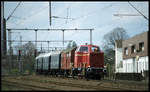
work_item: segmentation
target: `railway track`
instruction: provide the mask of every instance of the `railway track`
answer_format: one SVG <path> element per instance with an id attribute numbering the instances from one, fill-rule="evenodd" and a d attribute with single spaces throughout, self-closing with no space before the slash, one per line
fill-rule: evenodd
<path id="1" fill-rule="evenodd" d="M 123 85 L 123 87 L 116 86 L 119 84 L 114 84 L 109 82 L 103 81 L 94 81 L 96 82 L 90 81 L 88 82 L 83 79 L 82 80 L 83 82 L 87 82 L 85 84 L 83 83 L 78 82 L 74 83 L 75 79 L 71 79 L 69 80 L 74 80 L 72 81 L 65 82 L 64 80 L 68 80 L 64 78 L 65 79 L 61 78 L 57 78 L 60 79 L 56 81 L 57 80 L 52 80 L 55 78 L 51 78 L 44 76 L 36 76 L 32 77 L 28 77 L 14 78 L 11 79 L 15 80 L 20 81 L 22 80 L 28 83 L 31 82 L 31 84 L 28 86 L 32 87 L 32 86 L 36 88 L 36 87 L 44 90 L 60 90 L 58 89 L 65 90 L 77 90 L 75 89 L 80 90 L 134 90 L 132 91 L 137 90 L 139 89 L 133 88 L 130 87 L 130 88 Z M 50 87 L 45 87 L 37 86 L 39 87 L 31 85 L 32 83 L 33 82 L 37 83 L 35 84 L 40 84 L 40 83 L 42 84 L 53 85 L 53 86 L 49 88 Z M 94 85 L 89 83 L 91 82 L 95 83 Z M 64 81 L 58 81 L 61 80 L 62 80 Z M 79 81 L 78 79 L 77 81 Z M 60 87 L 57 87 L 58 86 Z"/>
<path id="2" fill-rule="evenodd" d="M 2 80 L 2 83 L 3 85 L 7 85 L 13 87 L 22 88 L 24 91 L 24 89 L 29 90 L 56 90 L 56 89 L 45 87 L 38 86 L 29 84 L 22 83 L 11 81 Z"/>
<path id="3" fill-rule="evenodd" d="M 32 80 L 32 82 L 43 83 L 47 83 L 51 85 L 52 84 L 59 86 L 63 86 L 64 88 L 64 86 L 69 87 L 82 89 L 89 90 L 128 90 L 130 89 L 125 89 L 114 87 L 109 86 L 105 85 L 98 85 L 92 86 L 94 85 L 88 85 L 76 83 L 77 84 L 73 83 L 69 83 L 65 82 L 66 83 L 62 82 L 59 82 L 51 80 L 45 80 L 43 79 L 41 80 L 34 78 L 35 79 L 31 78 L 24 78 L 19 80 L 23 80 L 27 82 L 31 82 Z M 50 90 L 52 90 L 51 88 Z"/>
<path id="4" fill-rule="evenodd" d="M 79 79 L 77 79 L 62 77 L 45 76 L 44 76 L 43 75 L 38 77 L 43 78 L 41 81 L 39 80 L 41 82 L 45 82 L 45 80 L 48 82 L 57 83 L 62 84 L 60 83 L 64 84 L 64 82 L 65 82 L 65 84 L 76 86 L 81 86 L 88 89 L 89 87 L 95 89 L 102 90 L 100 89 L 105 89 L 109 90 L 107 89 L 116 90 L 134 90 L 132 91 L 137 90 L 147 90 L 148 88 L 148 84 L 131 81 L 127 81 L 111 80 L 106 79 L 100 80 L 94 80 L 90 79 L 88 82 L 85 78 L 82 79 L 77 80 Z M 73 81 L 71 83 L 67 83 L 65 81 L 64 81 L 60 82 L 61 81 L 56 82 L 58 81 L 53 81 L 53 79 L 57 78 L 55 79 L 60 78 L 60 80 L 64 79 L 66 80 L 70 79 L 69 80 L 80 81 L 80 80 L 83 82 L 81 83 L 82 82 L 78 82 L 74 83 Z M 90 83 L 91 83 L 91 82 L 95 84 L 94 85 L 92 84 L 88 84 Z M 52 78 L 52 80 L 49 80 L 49 78 Z M 35 80 L 37 78 L 32 79 Z M 30 78 L 32 82 L 32 80 L 31 78 L 33 77 Z M 27 79 L 29 79 L 28 77 Z"/>

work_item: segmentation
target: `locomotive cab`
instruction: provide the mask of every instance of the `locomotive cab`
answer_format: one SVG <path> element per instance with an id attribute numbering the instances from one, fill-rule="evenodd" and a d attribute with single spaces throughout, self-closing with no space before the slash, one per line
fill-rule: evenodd
<path id="1" fill-rule="evenodd" d="M 104 62 L 103 53 L 98 46 L 94 45 L 82 45 L 79 47 L 78 48 L 75 52 L 75 66 L 73 67 L 78 68 L 78 67 L 83 68 L 84 67 L 85 68 L 92 67 L 99 68 L 103 68 L 104 66 Z"/>
<path id="2" fill-rule="evenodd" d="M 98 46 L 94 45 L 81 45 L 75 52 L 75 61 L 74 68 L 76 68 L 78 70 L 85 70 L 85 73 L 83 74 L 87 74 L 91 75 L 96 76 L 102 75 L 104 67 L 104 54 L 100 49 Z"/>

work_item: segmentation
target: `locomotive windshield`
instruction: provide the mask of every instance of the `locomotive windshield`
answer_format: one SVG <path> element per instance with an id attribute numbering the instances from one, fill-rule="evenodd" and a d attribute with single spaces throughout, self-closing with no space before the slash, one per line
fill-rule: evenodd
<path id="1" fill-rule="evenodd" d="M 83 46 L 79 47 L 80 48 L 76 51 L 83 52 L 88 52 L 88 47 L 86 46 Z"/>

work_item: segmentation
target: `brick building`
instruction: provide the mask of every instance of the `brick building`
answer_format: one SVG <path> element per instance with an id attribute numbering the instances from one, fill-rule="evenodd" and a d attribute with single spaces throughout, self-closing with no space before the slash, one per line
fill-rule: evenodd
<path id="1" fill-rule="evenodd" d="M 131 38 L 127 40 L 125 40 L 122 42 L 123 50 L 123 63 L 124 67 L 123 68 L 124 72 L 129 72 L 140 73 L 142 70 L 142 72 L 146 70 L 148 70 L 148 62 L 149 64 L 148 55 L 148 31 L 146 32 L 144 32 Z"/>
<path id="2" fill-rule="evenodd" d="M 148 49 L 148 31 L 144 32 L 128 39 L 123 41 L 122 40 L 122 45 L 118 45 L 118 42 L 116 41 L 115 51 L 116 61 L 115 65 L 116 67 L 116 73 L 140 73 L 144 71 L 149 71 L 149 66 Z"/>

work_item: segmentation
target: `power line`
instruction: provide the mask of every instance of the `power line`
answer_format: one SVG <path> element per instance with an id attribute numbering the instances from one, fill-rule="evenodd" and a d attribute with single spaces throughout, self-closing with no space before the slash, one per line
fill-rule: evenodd
<path id="1" fill-rule="evenodd" d="M 92 14 L 98 13 L 96 11 L 98 10 L 94 10 L 94 11 L 88 13 L 84 15 L 78 16 L 80 17 L 72 18 L 67 18 L 70 19 L 73 21 L 76 21 L 80 19 L 91 15 Z M 112 4 L 109 4 L 109 5 L 102 8 L 100 9 L 102 10 L 112 7 Z M 61 27 L 64 26 L 64 23 L 60 24 L 61 25 Z M 69 6 L 68 8 L 70 8 Z M 66 19 L 66 18 L 65 17 L 65 19 Z"/>
<path id="2" fill-rule="evenodd" d="M 21 3 L 22 2 L 19 2 L 15 9 L 13 11 L 8 17 L 6 21 L 7 21 L 11 18 L 13 14 L 19 6 Z"/>
<path id="3" fill-rule="evenodd" d="M 28 40 L 24 40 L 21 42 L 62 42 L 62 40 L 52 40 L 44 41 L 40 40 L 36 41 Z M 10 42 L 8 41 L 15 42 L 20 42 L 20 40 L 0 40 L 3 41 L 7 41 Z M 64 42 L 71 42 L 73 40 L 64 40 Z"/>
<path id="4" fill-rule="evenodd" d="M 128 1 L 129 4 L 139 13 L 147 20 L 150 20 L 136 8 Z"/>
<path id="5" fill-rule="evenodd" d="M 95 30 L 93 29 L 21 29 L 11 28 L 6 29 L 9 30 L 31 30 L 36 31 L 34 30 L 39 31 L 67 31 L 80 30 L 84 30 L 82 31 L 89 30 Z"/>
<path id="6" fill-rule="evenodd" d="M 23 18 L 15 16 L 10 16 L 18 19 L 21 19 L 26 20 L 26 18 Z"/>
<path id="7" fill-rule="evenodd" d="M 90 16 L 90 14 L 99 13 L 95 11 L 98 11 L 96 10 L 93 11 L 88 13 L 84 15 L 80 16 L 74 19 L 77 20 L 84 17 Z M 102 8 L 100 9 L 102 10 L 112 7 L 112 4 L 109 4 L 109 5 Z"/>

